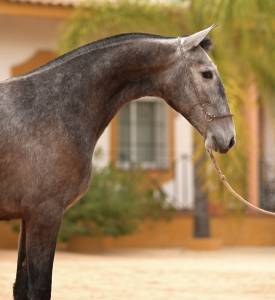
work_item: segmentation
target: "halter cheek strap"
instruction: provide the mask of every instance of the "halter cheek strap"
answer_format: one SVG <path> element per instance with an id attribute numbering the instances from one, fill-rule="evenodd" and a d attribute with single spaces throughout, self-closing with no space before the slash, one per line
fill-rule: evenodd
<path id="1" fill-rule="evenodd" d="M 207 122 L 211 122 L 217 119 L 227 118 L 229 117 L 233 117 L 233 114 L 231 113 L 218 115 L 209 113 L 205 108 L 206 104 L 206 103 L 201 101 L 201 98 L 198 91 L 193 79 L 191 79 L 191 82 L 195 91 L 197 97 L 199 101 L 193 105 L 189 111 L 188 115 L 190 115 L 192 111 L 196 106 L 200 106 L 201 108 L 204 113 L 205 119 Z M 178 42 L 181 55 L 184 59 L 184 53 L 182 45 L 182 38 L 178 37 Z"/>

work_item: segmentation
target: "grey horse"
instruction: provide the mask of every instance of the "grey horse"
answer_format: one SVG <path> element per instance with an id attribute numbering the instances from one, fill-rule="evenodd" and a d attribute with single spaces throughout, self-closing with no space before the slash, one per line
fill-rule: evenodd
<path id="1" fill-rule="evenodd" d="M 235 130 L 223 86 L 216 67 L 207 54 L 209 43 L 207 36 L 212 26 L 192 35 L 178 38 L 139 33 L 124 34 L 108 38 L 86 45 L 66 54 L 27 74 L 0 82 L 0 220 L 21 219 L 21 227 L 18 256 L 16 280 L 14 286 L 14 299 L 47 300 L 51 299 L 51 279 L 57 236 L 65 209 L 77 201 L 87 190 L 91 174 L 91 159 L 97 140 L 118 110 L 127 102 L 145 96 L 156 96 L 162 98 L 193 125 L 203 137 L 208 148 L 224 153 L 235 143 Z"/>

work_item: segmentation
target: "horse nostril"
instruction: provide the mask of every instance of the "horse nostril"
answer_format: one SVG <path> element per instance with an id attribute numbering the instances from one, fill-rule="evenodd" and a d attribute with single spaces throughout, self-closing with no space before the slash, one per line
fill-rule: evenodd
<path id="1" fill-rule="evenodd" d="M 215 136 L 212 136 L 212 141 L 215 149 L 216 147 L 217 149 L 218 145 L 217 140 Z"/>
<path id="2" fill-rule="evenodd" d="M 229 144 L 229 148 L 231 148 L 235 143 L 235 137 L 232 137 Z"/>

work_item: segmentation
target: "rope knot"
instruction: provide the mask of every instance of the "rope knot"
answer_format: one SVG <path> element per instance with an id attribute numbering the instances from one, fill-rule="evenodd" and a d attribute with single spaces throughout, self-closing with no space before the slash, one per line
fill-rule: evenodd
<path id="1" fill-rule="evenodd" d="M 225 175 L 221 174 L 220 173 L 220 178 L 222 181 L 226 181 L 226 179 Z"/>

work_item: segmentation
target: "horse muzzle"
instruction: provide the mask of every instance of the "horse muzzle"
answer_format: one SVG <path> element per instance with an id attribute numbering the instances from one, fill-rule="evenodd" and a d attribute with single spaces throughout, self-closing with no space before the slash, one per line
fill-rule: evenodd
<path id="1" fill-rule="evenodd" d="M 236 141 L 235 134 L 235 132 L 233 131 L 230 133 L 225 134 L 220 132 L 214 133 L 208 132 L 205 141 L 205 145 L 206 149 L 211 150 L 222 153 L 224 153 L 228 152 L 229 149 L 233 147 Z"/>

